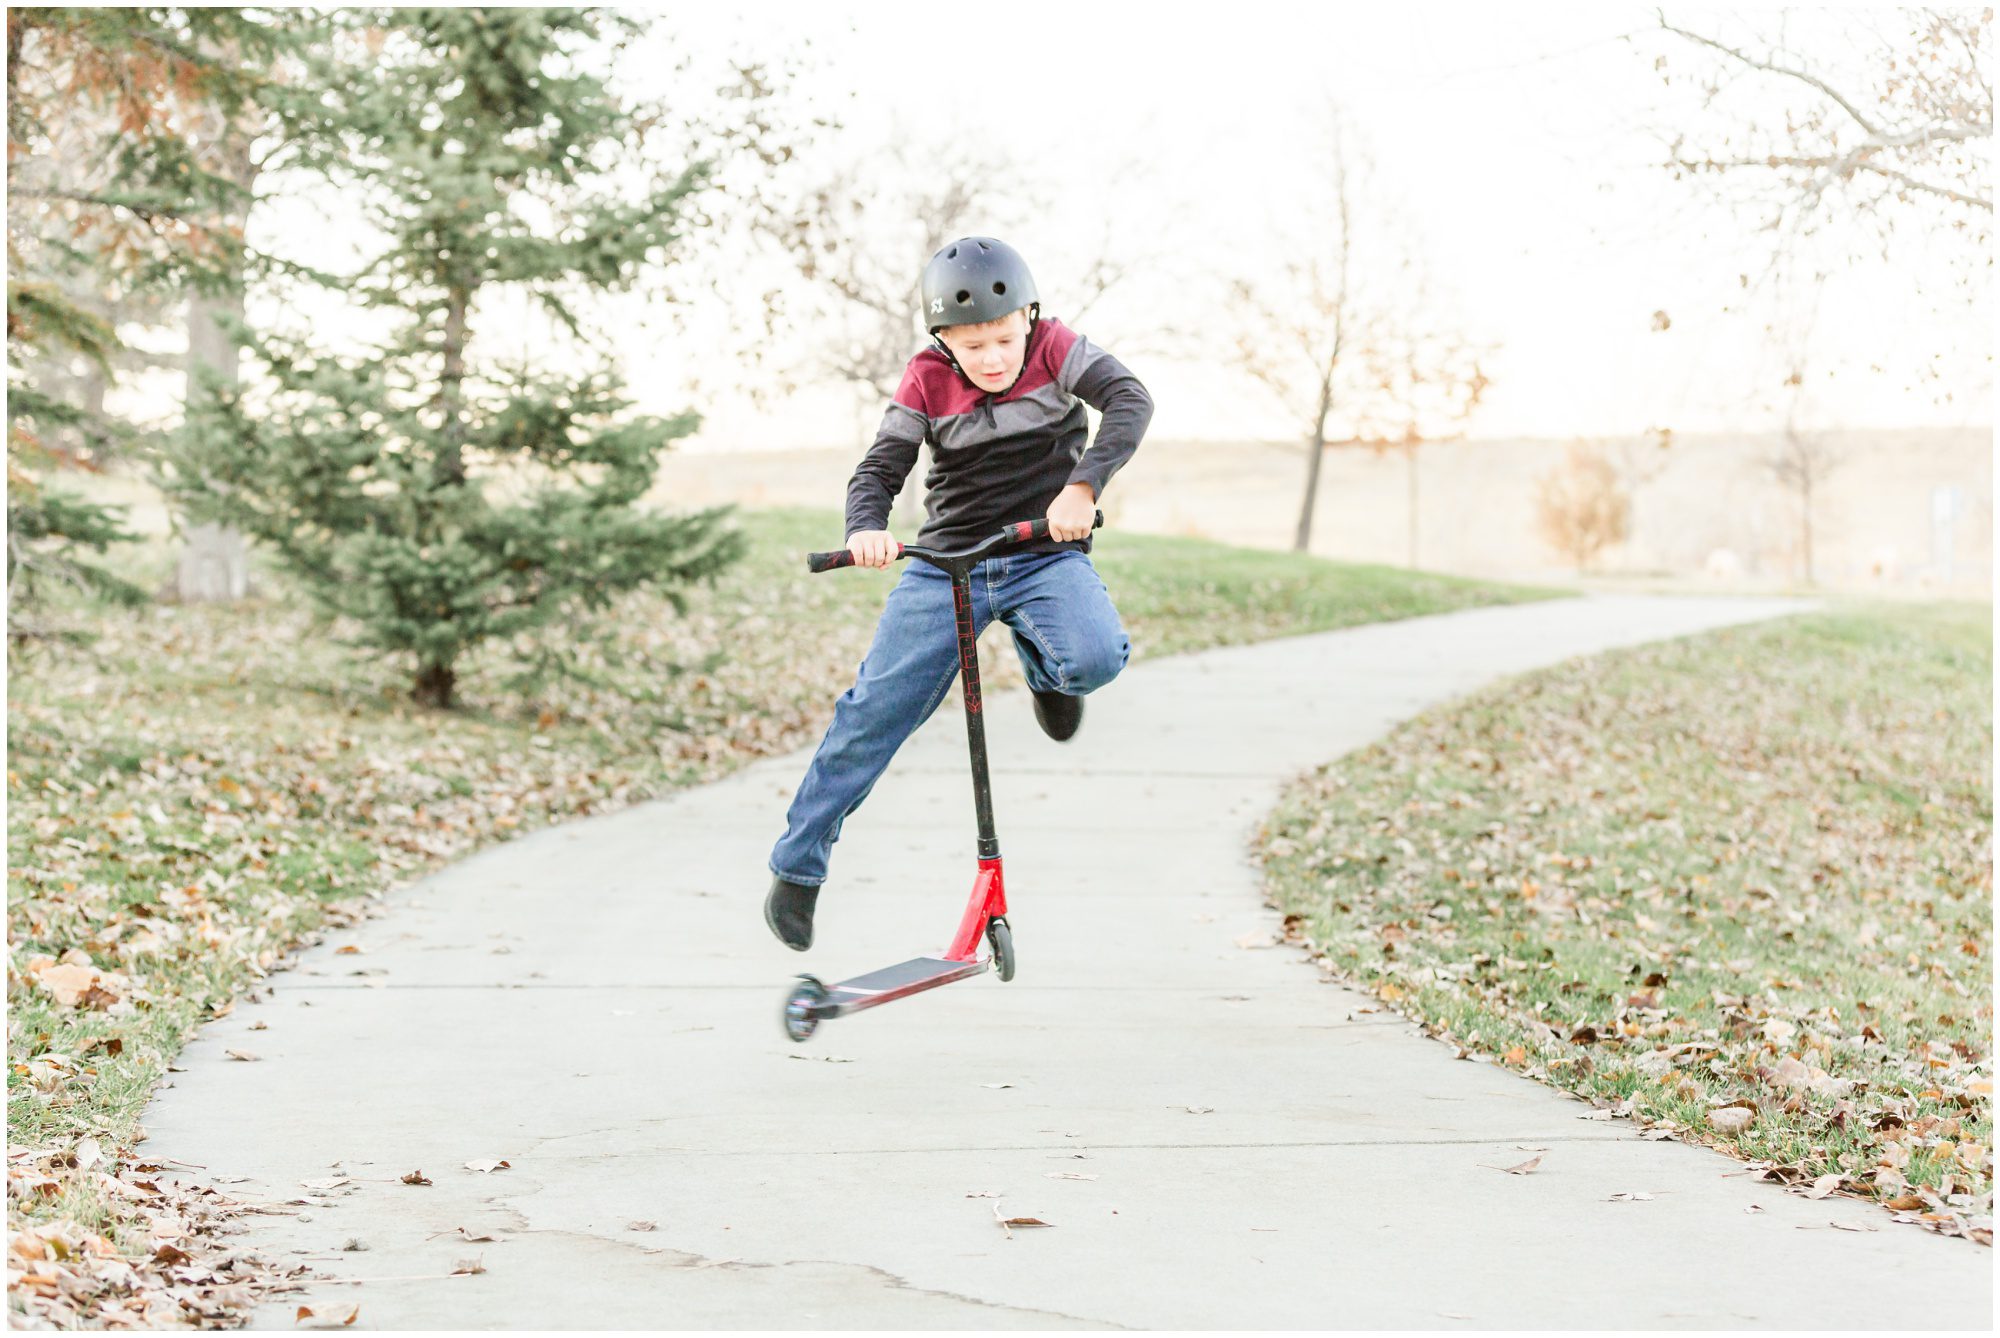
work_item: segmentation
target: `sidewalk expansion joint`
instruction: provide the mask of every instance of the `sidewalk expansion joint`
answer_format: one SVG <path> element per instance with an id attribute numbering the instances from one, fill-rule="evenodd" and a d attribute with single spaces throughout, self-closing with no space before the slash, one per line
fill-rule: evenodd
<path id="1" fill-rule="evenodd" d="M 1513 1134 L 1488 1137 L 1471 1137 L 1187 1143 L 1093 1143 L 935 1147 L 800 1149 L 776 1148 L 742 1149 L 673 1147 L 634 1152 L 551 1153 L 543 1160 L 597 1163 L 635 1158 L 683 1155 L 725 1157 L 764 1156 L 872 1156 L 1028 1152 L 1052 1153 L 1140 1151 L 1208 1151 L 1338 1149 L 1384 1147 L 1489 1147 L 1503 1144 L 1610 1143 L 1625 1141 L 1624 1131 L 1609 1129 L 1600 1134 Z"/>

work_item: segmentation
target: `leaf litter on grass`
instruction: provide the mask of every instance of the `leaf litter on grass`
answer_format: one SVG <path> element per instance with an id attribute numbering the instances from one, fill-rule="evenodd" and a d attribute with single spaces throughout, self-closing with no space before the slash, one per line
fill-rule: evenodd
<path id="1" fill-rule="evenodd" d="M 1986 608 L 1861 606 L 1587 657 L 1513 680 L 1422 716 L 1294 786 L 1259 836 L 1270 901 L 1306 924 L 1298 940 L 1338 977 L 1365 987 L 1445 1041 L 1598 1103 L 1589 1116 L 1626 1119 L 1747 1158 L 1754 1175 L 1797 1190 L 1866 1197 L 1927 1228 L 1991 1244 L 1991 614 Z"/>

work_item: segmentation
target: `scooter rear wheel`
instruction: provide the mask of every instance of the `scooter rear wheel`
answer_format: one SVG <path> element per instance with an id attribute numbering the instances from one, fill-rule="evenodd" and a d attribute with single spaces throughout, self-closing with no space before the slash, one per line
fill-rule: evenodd
<path id="1" fill-rule="evenodd" d="M 793 1042 L 804 1042 L 813 1035 L 820 1021 L 818 1009 L 829 997 L 826 987 L 814 976 L 802 975 L 798 984 L 787 999 L 783 1016 L 786 1033 Z"/>
<path id="2" fill-rule="evenodd" d="M 993 953 L 993 964 L 1002 982 L 1012 981 L 1015 973 L 1015 959 L 1010 927 L 1004 919 L 995 917 L 988 922 L 987 937 Z"/>

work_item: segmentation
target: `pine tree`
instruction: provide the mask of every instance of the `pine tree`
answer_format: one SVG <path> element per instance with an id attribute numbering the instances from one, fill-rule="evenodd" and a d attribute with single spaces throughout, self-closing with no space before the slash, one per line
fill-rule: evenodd
<path id="1" fill-rule="evenodd" d="M 240 268 L 241 236 L 210 225 L 238 192 L 231 182 L 205 169 L 190 140 L 193 119 L 215 107 L 233 112 L 254 97 L 275 42 L 271 21 L 241 9 L 10 8 L 7 17 L 8 161 L 8 424 L 9 634 L 16 642 L 37 637 L 80 639 L 78 631 L 29 612 L 45 584 L 61 583 L 129 603 L 143 602 L 146 593 L 80 554 L 129 539 L 120 510 L 94 503 L 48 482 L 53 470 L 96 467 L 105 444 L 129 441 L 132 434 L 101 411 L 98 391 L 127 352 L 108 314 L 140 307 L 158 311 L 172 294 L 214 289 Z"/>
<path id="2" fill-rule="evenodd" d="M 709 172 L 701 162 L 634 186 L 658 120 L 619 97 L 593 67 L 632 25 L 620 17 L 576 9 L 404 9 L 341 12 L 350 29 L 311 84 L 323 90 L 320 167 L 348 183 L 380 240 L 370 260 L 341 284 L 354 301 L 391 314 L 394 331 L 362 356 L 341 357 L 295 337 L 244 334 L 262 378 L 239 392 L 211 382 L 189 402 L 188 423 L 161 483 L 193 517 L 233 523 L 270 546 L 323 609 L 355 620 L 363 643 L 410 659 L 417 701 L 453 705 L 458 661 L 478 644 L 562 620 L 566 633 L 621 591 L 652 585 L 680 607 L 679 587 L 717 574 L 743 549 L 722 508 L 671 516 L 640 510 L 661 450 L 696 427 L 697 415 L 633 416 L 608 354 L 594 371 L 572 375 L 472 357 L 474 335 L 508 291 L 527 291 L 583 344 L 590 338 L 573 306 L 577 293 L 623 289 L 681 242 L 682 215 Z"/>

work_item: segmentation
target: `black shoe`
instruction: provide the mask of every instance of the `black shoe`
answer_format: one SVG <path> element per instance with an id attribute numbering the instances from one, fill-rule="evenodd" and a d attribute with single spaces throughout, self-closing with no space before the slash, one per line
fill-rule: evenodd
<path id="1" fill-rule="evenodd" d="M 788 946 L 800 952 L 810 948 L 813 937 L 813 918 L 819 887 L 797 884 L 775 876 L 765 904 L 765 920 L 775 935 Z"/>
<path id="2" fill-rule="evenodd" d="M 1042 692 L 1031 689 L 1035 718 L 1046 735 L 1059 742 L 1069 740 L 1080 726 L 1084 704 L 1082 697 L 1055 692 Z"/>

